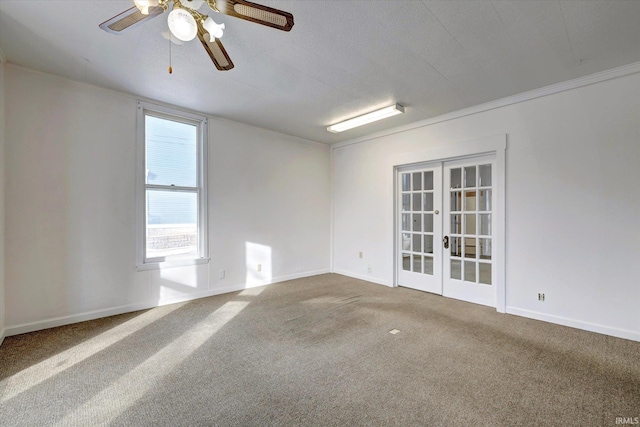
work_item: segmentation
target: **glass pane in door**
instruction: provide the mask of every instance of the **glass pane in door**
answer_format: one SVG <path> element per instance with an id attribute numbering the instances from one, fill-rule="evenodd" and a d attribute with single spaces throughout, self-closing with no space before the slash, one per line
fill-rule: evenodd
<path id="1" fill-rule="evenodd" d="M 422 257 L 419 255 L 412 255 L 413 261 L 413 272 L 421 273 L 422 271 Z"/>
<path id="2" fill-rule="evenodd" d="M 411 210 L 410 201 L 410 194 L 403 194 L 402 197 L 402 211 L 404 212 L 409 211 Z"/>
<path id="3" fill-rule="evenodd" d="M 462 171 L 459 167 L 455 169 L 451 169 L 450 174 L 450 183 L 451 189 L 456 189 L 461 188 L 462 179 L 461 176 Z"/>
<path id="4" fill-rule="evenodd" d="M 436 183 L 436 177 L 433 170 L 404 172 L 400 176 L 401 229 L 402 233 L 402 263 L 404 271 L 429 275 L 433 275 L 433 258 L 434 254 L 433 239 L 435 223 L 439 218 L 435 214 L 435 202 L 434 193 L 441 188 L 435 189 Z M 460 203 L 462 203 L 462 195 L 460 195 Z M 438 187 L 442 186 L 438 183 Z"/>
<path id="5" fill-rule="evenodd" d="M 464 280 L 467 282 L 471 282 L 475 283 L 476 281 L 476 263 L 471 261 L 464 261 Z"/>
<path id="6" fill-rule="evenodd" d="M 433 225 L 434 218 L 433 214 L 424 214 L 424 231 L 427 232 L 432 233 L 434 230 Z"/>
<path id="7" fill-rule="evenodd" d="M 479 181 L 478 186 L 483 187 L 492 186 L 491 171 L 492 168 L 490 164 L 487 165 L 480 165 L 479 168 Z"/>
<path id="8" fill-rule="evenodd" d="M 420 193 L 413 193 L 413 211 L 422 211 L 422 194 Z"/>
<path id="9" fill-rule="evenodd" d="M 411 175 L 407 173 L 403 173 L 401 178 L 402 182 L 402 191 L 410 191 L 411 187 Z"/>
<path id="10" fill-rule="evenodd" d="M 461 271 L 462 269 L 460 260 L 452 259 L 451 260 L 451 278 L 454 279 L 461 280 Z"/>
<path id="11" fill-rule="evenodd" d="M 492 207 L 491 200 L 491 190 L 489 189 L 485 189 L 483 190 L 479 190 L 479 201 L 478 210 L 481 211 L 491 211 Z"/>
<path id="12" fill-rule="evenodd" d="M 433 275 L 433 257 L 426 256 L 423 258 L 424 264 L 424 274 Z"/>
<path id="13" fill-rule="evenodd" d="M 412 242 L 412 251 L 415 252 L 422 252 L 422 234 L 416 233 L 417 234 L 413 234 Z"/>
<path id="14" fill-rule="evenodd" d="M 427 171 L 425 172 L 424 173 L 424 190 L 433 190 L 434 188 L 434 182 L 433 171 Z"/>
<path id="15" fill-rule="evenodd" d="M 492 241 L 490 237 L 492 233 L 492 164 L 478 164 L 450 169 L 449 205 L 450 209 L 448 222 L 450 241 L 449 255 L 450 259 L 450 278 L 474 283 L 491 284 Z M 474 260 L 483 260 L 479 264 Z"/>
<path id="16" fill-rule="evenodd" d="M 458 191 L 453 191 L 455 192 L 451 192 L 450 199 L 450 210 L 453 211 L 461 211 L 462 209 L 462 193 Z"/>
<path id="17" fill-rule="evenodd" d="M 492 265 L 489 263 L 479 263 L 478 268 L 479 266 L 479 283 L 491 285 L 491 269 Z"/>
<path id="18" fill-rule="evenodd" d="M 418 191 L 422 189 L 422 172 L 415 172 L 417 173 L 413 173 L 413 191 Z"/>
<path id="19" fill-rule="evenodd" d="M 476 185 L 476 169 L 475 165 L 470 167 L 465 167 L 464 170 L 464 187 L 466 188 L 471 187 L 475 187 Z"/>

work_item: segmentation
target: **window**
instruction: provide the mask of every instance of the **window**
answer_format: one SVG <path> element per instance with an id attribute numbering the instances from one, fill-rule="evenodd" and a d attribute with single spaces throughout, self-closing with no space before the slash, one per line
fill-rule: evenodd
<path id="1" fill-rule="evenodd" d="M 207 262 L 206 203 L 206 145 L 207 125 L 206 118 L 150 104 L 138 102 L 138 233 L 138 268 L 143 269 Z"/>

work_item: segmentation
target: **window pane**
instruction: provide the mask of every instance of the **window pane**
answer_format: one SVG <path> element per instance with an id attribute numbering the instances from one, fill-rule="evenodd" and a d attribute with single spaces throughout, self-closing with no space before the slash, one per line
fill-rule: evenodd
<path id="1" fill-rule="evenodd" d="M 491 235 L 491 214 L 481 214 L 479 215 L 480 223 L 480 227 L 479 234 L 484 235 Z"/>
<path id="2" fill-rule="evenodd" d="M 412 241 L 413 239 L 412 251 L 417 252 L 422 252 L 422 235 L 420 234 L 413 234 Z"/>
<path id="3" fill-rule="evenodd" d="M 413 193 L 412 198 L 413 196 L 413 211 L 422 211 L 422 194 L 420 193 Z"/>
<path id="4" fill-rule="evenodd" d="M 476 192 L 474 191 L 465 191 L 465 211 L 475 211 L 476 209 Z"/>
<path id="5" fill-rule="evenodd" d="M 490 186 L 492 185 L 491 178 L 491 166 L 490 164 L 488 165 L 483 165 L 479 166 L 479 186 Z"/>
<path id="6" fill-rule="evenodd" d="M 417 172 L 413 173 L 413 188 L 412 188 L 414 191 L 423 189 L 422 188 L 422 173 L 420 172 Z"/>
<path id="7" fill-rule="evenodd" d="M 433 199 L 434 194 L 430 192 L 428 193 L 424 193 L 424 211 L 433 211 L 434 209 L 434 197 Z"/>
<path id="8" fill-rule="evenodd" d="M 406 271 L 411 271 L 411 264 L 410 266 L 411 259 L 411 255 L 406 253 L 403 253 L 402 256 L 403 270 Z"/>
<path id="9" fill-rule="evenodd" d="M 465 227 L 464 234 L 476 234 L 476 215 L 474 214 L 466 214 L 464 215 L 465 219 Z"/>
<path id="10" fill-rule="evenodd" d="M 460 237 L 451 237 L 450 250 L 450 252 L 451 256 L 458 257 L 462 257 L 462 238 Z"/>
<path id="11" fill-rule="evenodd" d="M 451 169 L 450 174 L 450 185 L 452 189 L 461 188 L 461 170 L 462 169 L 459 168 L 455 169 Z"/>
<path id="12" fill-rule="evenodd" d="M 402 191 L 410 191 L 410 189 L 411 175 L 407 173 L 403 173 L 402 176 Z"/>
<path id="13" fill-rule="evenodd" d="M 402 233 L 402 250 L 405 251 L 411 251 L 411 234 L 407 233 Z"/>
<path id="14" fill-rule="evenodd" d="M 450 210 L 453 211 L 461 211 L 462 209 L 462 196 L 461 192 L 451 192 L 450 195 Z"/>
<path id="15" fill-rule="evenodd" d="M 403 194 L 402 197 L 402 211 L 410 211 L 410 194 Z"/>
<path id="16" fill-rule="evenodd" d="M 479 266 L 479 283 L 484 284 L 486 284 L 490 285 L 491 283 L 491 264 L 484 263 L 480 263 Z"/>
<path id="17" fill-rule="evenodd" d="M 425 235 L 424 238 L 424 248 L 423 252 L 431 254 L 433 254 L 433 236 L 431 235 Z"/>
<path id="18" fill-rule="evenodd" d="M 424 214 L 424 231 L 427 232 L 433 232 L 433 222 L 434 222 L 433 218 L 433 214 Z"/>
<path id="19" fill-rule="evenodd" d="M 193 192 L 167 191 L 157 190 L 147 190 L 146 258 L 164 257 L 172 255 L 182 255 L 187 254 L 198 255 L 197 226 L 198 213 L 197 193 Z"/>
<path id="20" fill-rule="evenodd" d="M 424 264 L 424 274 L 431 275 L 433 275 L 433 258 L 431 257 L 426 256 L 423 258 Z"/>
<path id="21" fill-rule="evenodd" d="M 464 169 L 464 173 L 465 187 L 475 187 L 476 185 L 476 169 L 475 165 L 470 167 L 465 167 Z"/>
<path id="22" fill-rule="evenodd" d="M 408 231 L 410 230 L 411 218 L 411 214 L 402 214 L 402 230 L 404 231 Z"/>
<path id="23" fill-rule="evenodd" d="M 422 273 L 422 257 L 419 255 L 412 255 L 412 262 L 413 266 L 412 270 L 413 272 Z"/>
<path id="24" fill-rule="evenodd" d="M 480 190 L 479 193 L 479 205 L 478 210 L 483 211 L 491 211 L 492 207 L 491 198 L 491 191 L 492 190 L 489 189 L 485 190 Z"/>
<path id="25" fill-rule="evenodd" d="M 452 214 L 451 216 L 450 233 L 455 234 L 462 234 L 462 224 L 461 215 L 459 214 Z"/>
<path id="26" fill-rule="evenodd" d="M 145 120 L 146 158 L 146 182 L 149 184 L 197 187 L 197 127 L 198 126 L 146 115 Z"/>
<path id="27" fill-rule="evenodd" d="M 414 231 L 418 231 L 418 232 L 422 230 L 422 215 L 420 214 L 413 214 L 413 226 L 412 230 Z"/>
<path id="28" fill-rule="evenodd" d="M 476 263 L 472 261 L 464 261 L 464 280 L 468 282 L 476 282 Z"/>
<path id="29" fill-rule="evenodd" d="M 492 250 L 491 243 L 491 239 L 486 238 L 477 239 L 479 240 L 480 249 L 479 247 L 479 258 L 482 259 L 487 260 L 491 260 Z"/>
<path id="30" fill-rule="evenodd" d="M 465 258 L 475 258 L 476 256 L 476 238 L 464 238 L 464 254 Z"/>
<path id="31" fill-rule="evenodd" d="M 424 190 L 433 190 L 433 172 L 431 171 L 426 171 L 428 172 L 424 172 Z"/>
<path id="32" fill-rule="evenodd" d="M 462 269 L 460 260 L 456 260 L 452 259 L 451 262 L 451 266 L 450 273 L 451 279 L 456 279 L 461 280 L 461 271 Z"/>

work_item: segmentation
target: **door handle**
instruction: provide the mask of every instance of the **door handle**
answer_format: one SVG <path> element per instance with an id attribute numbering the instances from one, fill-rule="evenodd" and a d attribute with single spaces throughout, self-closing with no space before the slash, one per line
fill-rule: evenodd
<path id="1" fill-rule="evenodd" d="M 443 241 L 445 250 L 446 249 L 450 248 L 449 247 L 449 236 L 444 236 Z"/>

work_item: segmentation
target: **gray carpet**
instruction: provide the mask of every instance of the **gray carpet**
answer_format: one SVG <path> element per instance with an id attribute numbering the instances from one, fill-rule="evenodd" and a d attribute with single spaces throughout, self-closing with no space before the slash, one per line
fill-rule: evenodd
<path id="1" fill-rule="evenodd" d="M 0 426 L 108 425 L 123 426 L 266 426 L 270 425 L 375 426 L 503 426 L 616 425 L 616 417 L 640 417 L 640 343 L 498 313 L 492 309 L 402 288 L 388 288 L 334 274 L 327 274 L 244 291 L 11 337 L 0 348 Z"/>

